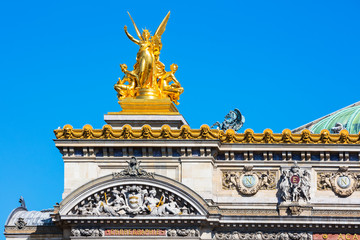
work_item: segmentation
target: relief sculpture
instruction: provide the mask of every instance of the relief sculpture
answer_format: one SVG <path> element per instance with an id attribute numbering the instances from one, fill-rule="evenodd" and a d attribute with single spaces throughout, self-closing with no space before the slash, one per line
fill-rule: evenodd
<path id="1" fill-rule="evenodd" d="M 180 197 L 163 189 L 157 187 L 141 184 L 127 184 L 105 189 L 94 194 L 83 200 L 70 211 L 68 215 L 101 215 L 110 216 L 133 215 L 154 215 L 158 216 L 173 215 L 192 215 L 197 214 L 194 208 Z M 136 157 L 132 157 L 127 166 L 123 171 L 113 173 L 113 178 L 118 178 L 122 177 L 129 178 L 137 178 L 141 177 L 150 178 L 154 178 L 154 173 L 150 173 L 141 168 L 140 165 L 141 161 L 137 161 Z"/>
<path id="2" fill-rule="evenodd" d="M 340 166 L 337 172 L 324 172 L 318 173 L 317 180 L 317 186 L 318 190 L 331 190 L 339 196 L 343 197 L 347 197 L 351 195 L 355 190 L 360 190 L 360 173 L 352 173 L 348 171 L 348 167 L 344 166 Z"/>
<path id="3" fill-rule="evenodd" d="M 69 215 L 95 215 L 102 216 L 100 215 L 110 216 L 133 215 L 154 215 L 158 216 L 173 215 L 192 215 L 196 214 L 195 209 L 182 199 L 179 197 L 165 191 L 164 190 L 149 186 L 137 185 L 123 185 L 109 189 L 96 193 L 84 200 L 70 211 Z"/>
<path id="4" fill-rule="evenodd" d="M 267 190 L 272 190 L 276 188 L 275 177 L 275 173 L 270 171 L 253 171 L 253 165 L 248 165 L 244 166 L 244 170 L 241 172 L 223 172 L 223 188 L 228 190 L 231 189 L 236 189 L 240 194 L 249 195 L 253 195 L 257 193 L 260 189 Z"/>
<path id="5" fill-rule="evenodd" d="M 310 172 L 306 170 L 300 168 L 295 161 L 293 166 L 288 170 L 283 171 L 278 185 L 280 201 L 279 207 L 279 211 L 280 215 L 290 215 L 294 216 L 305 215 L 311 214 L 311 207 L 309 204 L 311 198 L 310 193 L 311 184 L 310 179 L 311 179 Z"/>
<path id="6" fill-rule="evenodd" d="M 287 232 L 269 233 L 265 233 L 260 231 L 251 233 L 245 233 L 234 231 L 235 232 L 219 233 L 215 233 L 214 240 L 313 240 L 312 235 L 311 233 L 303 232 L 298 233 L 294 232 Z"/>
<path id="7" fill-rule="evenodd" d="M 301 201 L 308 202 L 310 201 L 310 175 L 309 171 L 305 170 L 301 170 L 299 166 L 295 162 L 294 166 L 292 166 L 290 170 L 284 170 L 281 177 L 279 185 L 280 196 L 282 201 L 287 202 L 297 202 Z"/>

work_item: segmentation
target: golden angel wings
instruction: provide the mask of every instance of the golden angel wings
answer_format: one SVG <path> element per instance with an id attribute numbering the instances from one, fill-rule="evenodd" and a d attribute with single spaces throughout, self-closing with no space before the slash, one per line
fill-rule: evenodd
<path id="1" fill-rule="evenodd" d="M 137 54 L 136 61 L 132 71 L 129 71 L 126 64 L 121 64 L 120 66 L 125 76 L 117 82 L 114 87 L 118 94 L 119 101 L 125 98 L 148 99 L 161 99 L 168 98 L 175 103 L 178 104 L 177 100 L 178 100 L 183 91 L 183 89 L 174 75 L 178 68 L 177 64 L 172 64 L 169 71 L 165 71 L 165 66 L 159 59 L 160 52 L 162 47 L 161 37 L 165 30 L 171 12 L 169 12 L 159 26 L 153 36 L 151 36 L 149 31 L 145 29 L 141 34 L 130 14 L 129 15 L 135 29 L 138 39 L 129 34 L 126 26 L 124 27 L 125 33 L 130 40 L 139 45 L 139 50 Z"/>

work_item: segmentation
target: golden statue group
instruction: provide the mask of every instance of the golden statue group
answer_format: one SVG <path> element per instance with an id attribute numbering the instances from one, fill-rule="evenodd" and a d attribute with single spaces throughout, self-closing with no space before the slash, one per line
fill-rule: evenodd
<path id="1" fill-rule="evenodd" d="M 152 37 L 149 31 L 145 29 L 141 34 L 130 14 L 129 15 L 133 24 L 139 40 L 130 35 L 127 30 L 127 26 L 123 27 L 128 38 L 139 46 L 140 48 L 137 54 L 136 61 L 132 71 L 129 71 L 126 64 L 120 64 L 121 69 L 125 76 L 117 82 L 114 87 L 118 94 L 118 99 L 122 100 L 126 98 L 147 99 L 159 99 L 170 98 L 171 101 L 177 104 L 181 93 L 184 91 L 174 75 L 178 68 L 177 64 L 172 64 L 168 73 L 165 69 L 165 66 L 159 59 L 160 52 L 162 47 L 161 37 L 165 30 L 170 14 L 169 12 L 157 29 L 154 35 Z"/>

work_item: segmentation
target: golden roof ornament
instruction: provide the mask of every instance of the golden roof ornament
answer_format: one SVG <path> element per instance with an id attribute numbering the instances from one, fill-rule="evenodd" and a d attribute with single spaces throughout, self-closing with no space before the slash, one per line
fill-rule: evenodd
<path id="1" fill-rule="evenodd" d="M 136 61 L 132 71 L 128 70 L 127 64 L 120 64 L 121 69 L 125 76 L 114 85 L 122 110 L 121 114 L 179 114 L 173 103 L 177 104 L 181 94 L 183 93 L 183 89 L 175 76 L 178 67 L 175 63 L 170 66 L 170 71 L 165 71 L 165 65 L 159 59 L 160 52 L 162 47 L 161 37 L 165 30 L 170 15 L 170 11 L 168 13 L 157 29 L 153 37 L 146 28 L 141 34 L 130 14 L 128 13 L 133 24 L 139 40 L 132 36 L 127 30 L 127 26 L 124 26 L 125 33 L 130 40 L 140 46 L 140 48 L 137 54 Z"/>

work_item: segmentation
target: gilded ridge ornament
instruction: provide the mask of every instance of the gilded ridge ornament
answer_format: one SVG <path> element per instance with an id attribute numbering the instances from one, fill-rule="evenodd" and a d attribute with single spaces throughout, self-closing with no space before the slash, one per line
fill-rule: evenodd
<path id="1" fill-rule="evenodd" d="M 173 103 L 177 104 L 181 94 L 183 93 L 183 89 L 175 76 L 178 67 L 175 63 L 170 66 L 170 71 L 165 71 L 165 65 L 159 60 L 162 47 L 161 37 L 165 30 L 170 14 L 169 12 L 159 26 L 152 37 L 146 28 L 141 34 L 130 14 L 128 13 L 131 20 L 134 26 L 138 39 L 132 36 L 128 31 L 126 26 L 124 27 L 125 33 L 130 40 L 139 46 L 139 50 L 137 54 L 136 61 L 132 71 L 129 71 L 126 64 L 120 64 L 121 69 L 125 76 L 117 82 L 114 87 L 118 94 L 117 95 L 120 102 L 126 98 L 151 100 L 162 99 L 170 99 Z"/>
<path id="2" fill-rule="evenodd" d="M 336 195 L 343 197 L 347 197 L 351 195 L 355 191 L 360 189 L 360 173 L 355 173 L 347 171 L 349 167 L 343 166 L 338 168 L 338 172 L 326 172 L 318 173 L 317 178 L 317 186 L 318 190 L 327 190 L 331 189 Z"/>
<path id="3" fill-rule="evenodd" d="M 311 134 L 309 130 L 305 129 L 299 134 L 293 134 L 289 129 L 285 129 L 282 133 L 273 133 L 271 129 L 267 129 L 262 133 L 255 133 L 250 129 L 246 129 L 244 133 L 237 133 L 232 129 L 230 129 L 225 132 L 221 130 L 213 129 L 206 125 L 202 125 L 199 129 L 192 129 L 188 126 L 184 125 L 179 129 L 171 129 L 168 125 L 164 125 L 161 129 L 151 129 L 150 125 L 145 125 L 140 129 L 132 129 L 130 125 L 125 125 L 120 129 L 114 129 L 109 125 L 104 125 L 102 129 L 93 129 L 91 125 L 86 125 L 81 129 L 75 129 L 70 125 L 66 125 L 61 129 L 53 130 L 57 139 L 212 139 L 219 140 L 223 143 L 231 143 L 262 144 L 266 143 L 271 144 L 353 144 L 360 144 L 360 134 L 348 134 L 348 130 L 343 130 L 338 134 L 328 134 L 328 130 L 324 130 L 319 134 Z"/>

